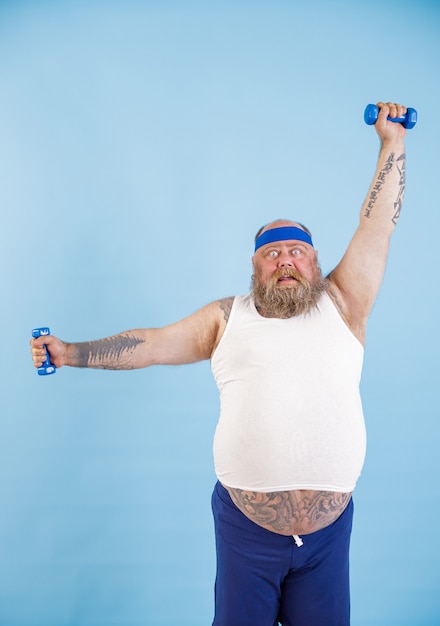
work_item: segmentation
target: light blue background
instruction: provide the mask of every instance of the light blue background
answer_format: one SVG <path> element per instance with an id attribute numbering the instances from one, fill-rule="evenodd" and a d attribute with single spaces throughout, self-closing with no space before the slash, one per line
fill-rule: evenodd
<path id="1" fill-rule="evenodd" d="M 276 2 L 4 1 L 0 3 L 0 96 L 1 316 L 3 333 L 0 476 L 0 626 L 206 626 L 211 624 L 215 560 L 209 496 L 213 485 L 212 438 L 218 413 L 218 398 L 208 363 L 121 373 L 65 369 L 46 379 L 38 377 L 30 361 L 27 343 L 32 327 L 49 324 L 54 334 L 71 341 L 95 339 L 133 327 L 164 325 L 187 315 L 211 300 L 248 291 L 253 235 L 260 225 L 280 216 L 299 219 L 312 229 L 325 273 L 338 262 L 357 224 L 359 210 L 373 175 L 379 146 L 375 131 L 361 121 L 365 104 L 387 98 L 419 109 L 419 123 L 407 138 L 407 193 L 383 285 L 370 322 L 362 387 L 369 440 L 367 461 L 357 489 L 352 552 L 352 626 L 432 626 L 440 624 L 439 575 L 440 540 L 438 362 L 439 105 L 440 13 L 439 3 L 395 1 Z"/>

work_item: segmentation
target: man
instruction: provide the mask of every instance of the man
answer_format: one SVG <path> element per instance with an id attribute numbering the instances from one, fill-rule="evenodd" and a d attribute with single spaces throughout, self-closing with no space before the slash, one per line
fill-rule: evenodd
<path id="1" fill-rule="evenodd" d="M 213 494 L 217 554 L 216 611 L 213 626 L 315 626 L 345 626 L 349 624 L 349 547 L 353 509 L 351 495 L 364 462 L 365 434 L 359 388 L 367 320 L 382 281 L 391 234 L 399 218 L 405 182 L 404 126 L 386 119 L 405 115 L 405 106 L 380 102 L 376 130 L 382 142 L 375 176 L 361 210 L 359 225 L 339 265 L 323 279 L 310 232 L 300 223 L 279 219 L 262 228 L 256 237 L 252 294 L 214 301 L 183 320 L 162 328 L 132 330 L 98 341 L 68 344 L 48 335 L 31 341 L 34 366 L 40 366 L 48 351 L 53 365 L 110 369 L 133 369 L 158 364 L 183 364 L 209 359 L 221 396 L 221 413 L 215 436 L 214 453 L 218 481 Z"/>

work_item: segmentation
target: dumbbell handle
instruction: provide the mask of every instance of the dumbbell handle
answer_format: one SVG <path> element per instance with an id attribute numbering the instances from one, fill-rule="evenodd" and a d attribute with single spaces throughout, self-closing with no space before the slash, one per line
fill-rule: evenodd
<path id="1" fill-rule="evenodd" d="M 50 361 L 50 357 L 47 351 L 47 355 L 46 359 L 41 366 L 37 368 L 38 375 L 48 375 L 56 373 L 56 368 Z M 32 330 L 32 337 L 36 338 L 37 337 L 50 335 L 50 329 L 47 327 L 39 327 L 41 328 L 36 328 Z M 44 344 L 43 346 L 45 349 L 46 347 Z"/>
<path id="2" fill-rule="evenodd" d="M 402 123 L 403 126 L 407 129 L 412 129 L 416 125 L 417 121 L 417 111 L 412 108 L 408 108 L 406 114 L 402 117 L 394 117 L 396 118 L 387 117 L 388 120 L 392 122 Z M 376 122 L 378 117 L 379 109 L 375 104 L 368 104 L 364 112 L 364 120 L 366 124 L 370 125 L 374 125 Z"/>

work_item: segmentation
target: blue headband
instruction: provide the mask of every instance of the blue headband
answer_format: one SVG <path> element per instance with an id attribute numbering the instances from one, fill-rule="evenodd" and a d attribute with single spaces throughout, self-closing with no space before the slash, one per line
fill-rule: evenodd
<path id="1" fill-rule="evenodd" d="M 267 230 L 257 237 L 255 245 L 255 251 L 262 246 L 273 242 L 291 240 L 297 240 L 305 242 L 313 247 L 311 236 L 305 231 L 296 227 L 281 227 Z"/>

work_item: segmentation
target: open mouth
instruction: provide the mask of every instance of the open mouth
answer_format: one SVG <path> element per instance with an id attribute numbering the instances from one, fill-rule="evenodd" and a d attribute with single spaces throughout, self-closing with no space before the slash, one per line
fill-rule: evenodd
<path id="1" fill-rule="evenodd" d="M 278 278 L 277 282 L 280 283 L 297 283 L 298 281 L 294 277 L 290 276 L 282 276 Z"/>

